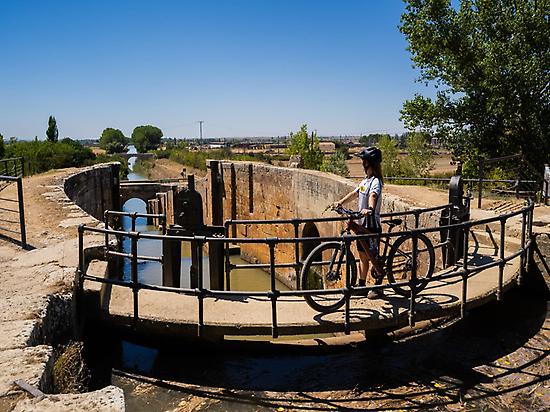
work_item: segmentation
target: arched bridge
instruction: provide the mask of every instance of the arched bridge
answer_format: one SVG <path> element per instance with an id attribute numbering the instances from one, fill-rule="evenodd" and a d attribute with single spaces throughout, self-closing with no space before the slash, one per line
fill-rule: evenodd
<path id="1" fill-rule="evenodd" d="M 153 159 L 157 156 L 153 153 L 120 153 L 119 156 L 127 160 L 131 158 L 144 159 Z"/>
<path id="2" fill-rule="evenodd" d="M 173 190 L 173 189 L 182 185 L 179 179 L 165 179 L 167 180 L 155 181 L 144 180 L 128 181 L 120 181 L 120 205 L 124 205 L 127 200 L 134 198 L 141 199 L 147 204 L 149 200 L 156 198 L 158 193 L 167 193 Z"/>

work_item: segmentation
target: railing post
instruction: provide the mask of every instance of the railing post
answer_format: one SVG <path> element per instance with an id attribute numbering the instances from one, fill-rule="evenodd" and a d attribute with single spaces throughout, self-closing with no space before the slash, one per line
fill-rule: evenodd
<path id="1" fill-rule="evenodd" d="M 106 230 L 104 238 L 105 242 L 105 246 L 104 244 L 105 249 L 105 253 L 107 252 L 109 244 L 109 236 L 108 232 L 109 228 L 109 210 L 106 210 L 104 213 L 104 229 Z"/>
<path id="2" fill-rule="evenodd" d="M 203 246 L 205 242 L 205 236 L 195 236 L 196 241 L 195 244 L 196 244 L 198 261 L 197 263 L 198 267 L 198 286 L 196 290 L 197 294 L 198 302 L 198 318 L 197 333 L 198 337 L 203 337 L 204 319 L 204 302 L 203 273 Z"/>
<path id="3" fill-rule="evenodd" d="M 412 264 L 411 279 L 409 283 L 410 291 L 409 314 L 409 326 L 414 328 L 415 324 L 415 310 L 417 286 L 417 267 L 418 245 L 418 239 L 415 233 L 412 238 Z"/>
<path id="4" fill-rule="evenodd" d="M 522 252 L 520 256 L 520 271 L 517 280 L 518 286 L 521 286 L 525 269 L 526 256 L 525 252 L 526 224 L 526 213 L 524 210 L 522 213 L 522 224 L 520 244 L 521 252 Z"/>
<path id="5" fill-rule="evenodd" d="M 527 221 L 527 231 L 526 238 L 528 239 L 529 243 L 529 248 L 528 246 L 527 251 L 526 255 L 527 257 L 526 268 L 526 272 L 529 273 L 531 272 L 531 261 L 532 261 L 531 257 L 532 245 L 531 247 L 532 239 L 532 226 L 533 222 L 534 204 L 531 200 L 530 203 L 527 216 L 528 220 Z"/>
<path id="6" fill-rule="evenodd" d="M 135 232 L 130 233 L 131 241 L 131 280 L 133 296 L 133 317 L 134 327 L 136 326 L 138 321 L 139 315 L 138 308 L 139 304 L 138 297 L 139 288 L 138 279 L 138 241 L 139 233 Z"/>
<path id="7" fill-rule="evenodd" d="M 479 172 L 478 191 L 478 209 L 481 209 L 482 189 L 483 183 L 484 164 L 483 159 L 479 160 Z"/>
<path id="8" fill-rule="evenodd" d="M 136 226 L 137 212 L 134 212 L 130 214 L 131 220 L 131 231 L 134 232 L 136 231 Z"/>
<path id="9" fill-rule="evenodd" d="M 300 272 L 301 266 L 300 261 L 299 242 L 296 241 L 294 244 L 295 254 L 295 270 L 296 282 L 295 280 L 296 289 L 299 290 L 300 288 Z M 294 230 L 294 237 L 296 240 L 299 236 L 299 221 L 295 220 L 292 223 Z"/>
<path id="10" fill-rule="evenodd" d="M 24 204 L 23 191 L 22 178 L 18 176 L 17 183 L 18 200 L 19 212 L 20 227 L 21 239 L 21 245 L 23 249 L 27 249 L 26 232 L 25 216 L 24 209 Z"/>
<path id="11" fill-rule="evenodd" d="M 350 261 L 349 259 L 350 255 L 351 240 L 349 239 L 347 234 L 344 234 L 345 251 L 346 271 L 346 279 L 344 292 L 345 302 L 345 316 L 344 331 L 346 335 L 349 335 L 351 331 L 350 322 L 350 307 L 351 291 L 353 286 L 350 281 L 351 276 Z"/>
<path id="12" fill-rule="evenodd" d="M 271 289 L 269 293 L 270 298 L 272 303 L 272 338 L 278 338 L 277 313 L 277 299 L 279 292 L 276 288 L 275 256 L 275 245 L 279 240 L 275 238 L 271 238 L 266 240 L 269 246 L 270 262 L 270 273 Z"/>
<path id="13" fill-rule="evenodd" d="M 231 273 L 230 250 L 230 246 L 228 241 L 226 241 L 225 244 L 225 290 L 230 291 L 231 289 Z M 231 225 L 227 219 L 224 223 L 225 238 L 229 238 L 229 229 Z"/>
<path id="14" fill-rule="evenodd" d="M 501 218 L 500 223 L 500 233 L 499 256 L 499 261 L 500 259 L 499 266 L 498 286 L 497 293 L 497 299 L 499 302 L 502 298 L 503 279 L 504 267 L 505 264 L 504 259 L 505 252 L 504 254 L 505 232 L 505 220 Z"/>
<path id="15" fill-rule="evenodd" d="M 79 284 L 79 288 L 82 288 L 82 279 L 84 272 L 84 243 L 83 238 L 84 228 L 84 224 L 80 224 L 78 227 L 78 258 Z"/>
<path id="16" fill-rule="evenodd" d="M 463 248 L 463 262 L 462 285 L 462 296 L 461 300 L 460 315 L 462 319 L 465 315 L 466 311 L 467 295 L 467 284 L 469 272 L 468 267 L 468 252 L 469 232 L 470 228 L 468 225 L 464 225 Z"/>

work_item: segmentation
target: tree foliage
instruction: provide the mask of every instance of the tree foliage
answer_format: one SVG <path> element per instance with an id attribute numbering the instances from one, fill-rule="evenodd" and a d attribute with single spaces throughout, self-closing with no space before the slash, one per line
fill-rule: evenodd
<path id="1" fill-rule="evenodd" d="M 346 177 L 349 176 L 349 170 L 347 166 L 346 161 L 347 157 L 344 151 L 337 150 L 335 153 L 328 157 L 324 158 L 320 167 L 320 171 L 332 173 Z"/>
<path id="2" fill-rule="evenodd" d="M 411 129 L 431 130 L 451 148 L 455 155 L 467 160 L 474 156 L 491 157 L 521 152 L 538 168 L 548 159 L 550 154 L 550 28 L 549 20 L 550 0 L 461 0 L 457 8 L 448 0 L 406 0 L 406 11 L 402 16 L 400 28 L 408 41 L 413 62 L 420 70 L 420 81 L 434 85 L 438 90 L 435 99 L 418 95 L 404 103 L 401 113 L 406 126 Z"/>
<path id="3" fill-rule="evenodd" d="M 398 143 L 396 139 L 392 139 L 389 135 L 383 135 L 378 142 L 378 146 L 382 153 L 382 157 L 383 161 L 382 163 L 383 173 L 386 176 L 396 176 L 400 175 L 401 166 L 400 168 Z"/>
<path id="4" fill-rule="evenodd" d="M 132 133 L 131 140 L 133 144 L 136 148 L 138 152 L 146 152 L 149 150 L 154 150 L 160 146 L 163 135 L 161 129 L 151 125 L 146 125 L 144 126 L 138 126 L 134 129 Z"/>
<path id="5" fill-rule="evenodd" d="M 433 167 L 434 162 L 432 150 L 430 144 L 431 137 L 429 133 L 412 132 L 407 135 L 407 149 L 408 155 L 404 160 L 406 163 L 405 168 L 411 171 L 407 174 L 411 174 L 414 177 L 422 177 L 427 176 L 429 172 Z"/>
<path id="6" fill-rule="evenodd" d="M 102 133 L 99 141 L 100 147 L 106 150 L 106 152 L 110 154 L 123 152 L 130 140 L 118 129 L 110 128 L 105 128 Z"/>
<path id="7" fill-rule="evenodd" d="M 365 146 L 372 146 L 377 144 L 381 138 L 385 137 L 389 137 L 389 135 L 387 134 L 373 133 L 370 134 L 361 136 L 359 140 L 362 145 Z"/>
<path id="8" fill-rule="evenodd" d="M 3 135 L 1 133 L 0 136 L 0 158 L 3 158 L 5 153 L 5 148 Z"/>
<path id="9" fill-rule="evenodd" d="M 290 144 L 288 148 L 288 153 L 291 155 L 301 155 L 305 168 L 310 169 L 319 170 L 324 156 L 319 146 L 319 141 L 315 132 L 311 132 L 311 139 L 308 135 L 307 126 L 305 123 L 297 133 L 290 133 Z"/>
<path id="10" fill-rule="evenodd" d="M 26 170 L 26 174 L 38 173 L 52 169 L 56 169 L 70 167 L 77 167 L 91 164 L 95 158 L 94 154 L 90 149 L 83 146 L 80 142 L 67 138 L 56 143 L 48 140 L 44 141 L 21 141 L 13 140 L 5 146 L 5 157 L 24 157 L 26 165 L 31 170 Z"/>
<path id="11" fill-rule="evenodd" d="M 53 142 L 57 142 L 58 140 L 58 130 L 56 120 L 54 116 L 49 116 L 48 123 L 48 127 L 46 131 L 46 136 L 48 141 Z"/>

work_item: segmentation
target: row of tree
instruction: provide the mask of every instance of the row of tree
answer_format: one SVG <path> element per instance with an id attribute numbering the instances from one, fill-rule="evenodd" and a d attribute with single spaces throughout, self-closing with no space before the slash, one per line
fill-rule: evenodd
<path id="1" fill-rule="evenodd" d="M 376 145 L 381 149 L 383 157 L 383 173 L 388 176 L 419 177 L 426 176 L 433 167 L 433 155 L 430 143 L 431 137 L 430 133 L 416 132 L 410 132 L 402 135 L 404 140 L 385 134 L 380 134 L 364 136 L 362 142 L 365 146 Z M 303 125 L 298 133 L 290 133 L 290 140 L 288 150 L 289 155 L 299 155 L 302 159 L 304 168 L 334 173 L 344 176 L 349 176 L 349 170 L 345 161 L 349 158 L 347 145 L 338 145 L 334 154 L 325 157 L 320 148 L 316 133 L 308 134 L 307 125 Z M 400 156 L 400 147 L 407 147 L 407 156 Z"/>
<path id="2" fill-rule="evenodd" d="M 160 146 L 163 135 L 162 131 L 157 127 L 150 125 L 143 126 L 138 126 L 134 129 L 130 138 L 126 137 L 119 129 L 109 128 L 104 129 L 101 135 L 99 143 L 101 148 L 105 149 L 109 154 L 125 152 L 129 143 L 132 143 L 136 148 L 138 152 L 145 152 L 156 149 Z"/>

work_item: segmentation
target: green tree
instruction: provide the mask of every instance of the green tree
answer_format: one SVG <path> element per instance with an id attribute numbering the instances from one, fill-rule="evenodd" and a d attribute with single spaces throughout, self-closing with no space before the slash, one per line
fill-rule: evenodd
<path id="1" fill-rule="evenodd" d="M 321 171 L 332 173 L 346 177 L 349 176 L 349 170 L 346 163 L 347 158 L 344 152 L 339 150 L 330 156 L 324 158 L 320 168 Z"/>
<path id="2" fill-rule="evenodd" d="M 462 0 L 456 8 L 448 0 L 406 0 L 406 11 L 402 16 L 400 29 L 408 40 L 413 62 L 421 71 L 419 80 L 439 88 L 435 99 L 417 95 L 403 104 L 402 117 L 407 127 L 434 131 L 452 150 L 455 156 L 468 160 L 473 151 L 489 157 L 521 152 L 538 168 L 550 157 L 550 27 L 548 21 L 550 0 Z"/>
<path id="3" fill-rule="evenodd" d="M 3 158 L 5 153 L 5 148 L 3 135 L 1 133 L 0 136 L 0 158 Z"/>
<path id="4" fill-rule="evenodd" d="M 399 176 L 401 173 L 401 167 L 400 163 L 399 154 L 398 144 L 397 140 L 393 139 L 388 135 L 384 135 L 378 142 L 378 146 L 382 153 L 383 163 L 382 161 L 383 172 L 385 176 Z"/>
<path id="5" fill-rule="evenodd" d="M 138 152 L 145 152 L 149 150 L 154 150 L 160 146 L 163 135 L 161 129 L 151 125 L 146 125 L 144 126 L 139 126 L 134 129 L 132 133 L 131 140 L 133 144 L 136 148 Z"/>
<path id="6" fill-rule="evenodd" d="M 99 142 L 101 148 L 105 149 L 107 153 L 111 154 L 116 153 L 120 153 L 124 151 L 129 141 L 129 140 L 119 129 L 109 128 L 105 128 L 102 133 Z"/>
<path id="7" fill-rule="evenodd" d="M 310 169 L 319 170 L 323 160 L 323 154 L 319 146 L 319 142 L 316 133 L 312 132 L 310 138 L 307 131 L 307 126 L 305 123 L 297 133 L 290 133 L 290 144 L 287 152 L 291 155 L 301 155 L 305 168 Z"/>
<path id="8" fill-rule="evenodd" d="M 408 163 L 406 168 L 411 170 L 411 174 L 415 177 L 423 176 L 427 176 L 428 172 L 433 168 L 433 155 L 430 143 L 431 137 L 428 133 L 412 132 L 407 135 L 407 141 L 408 155 L 405 161 Z"/>
<path id="9" fill-rule="evenodd" d="M 370 134 L 361 136 L 359 142 L 364 146 L 372 146 L 377 144 L 382 137 L 389 137 L 389 135 L 387 134 L 372 133 Z"/>
<path id="10" fill-rule="evenodd" d="M 56 120 L 54 116 L 49 116 L 48 123 L 48 127 L 46 133 L 47 140 L 51 142 L 57 142 L 58 140 L 58 130 Z"/>

